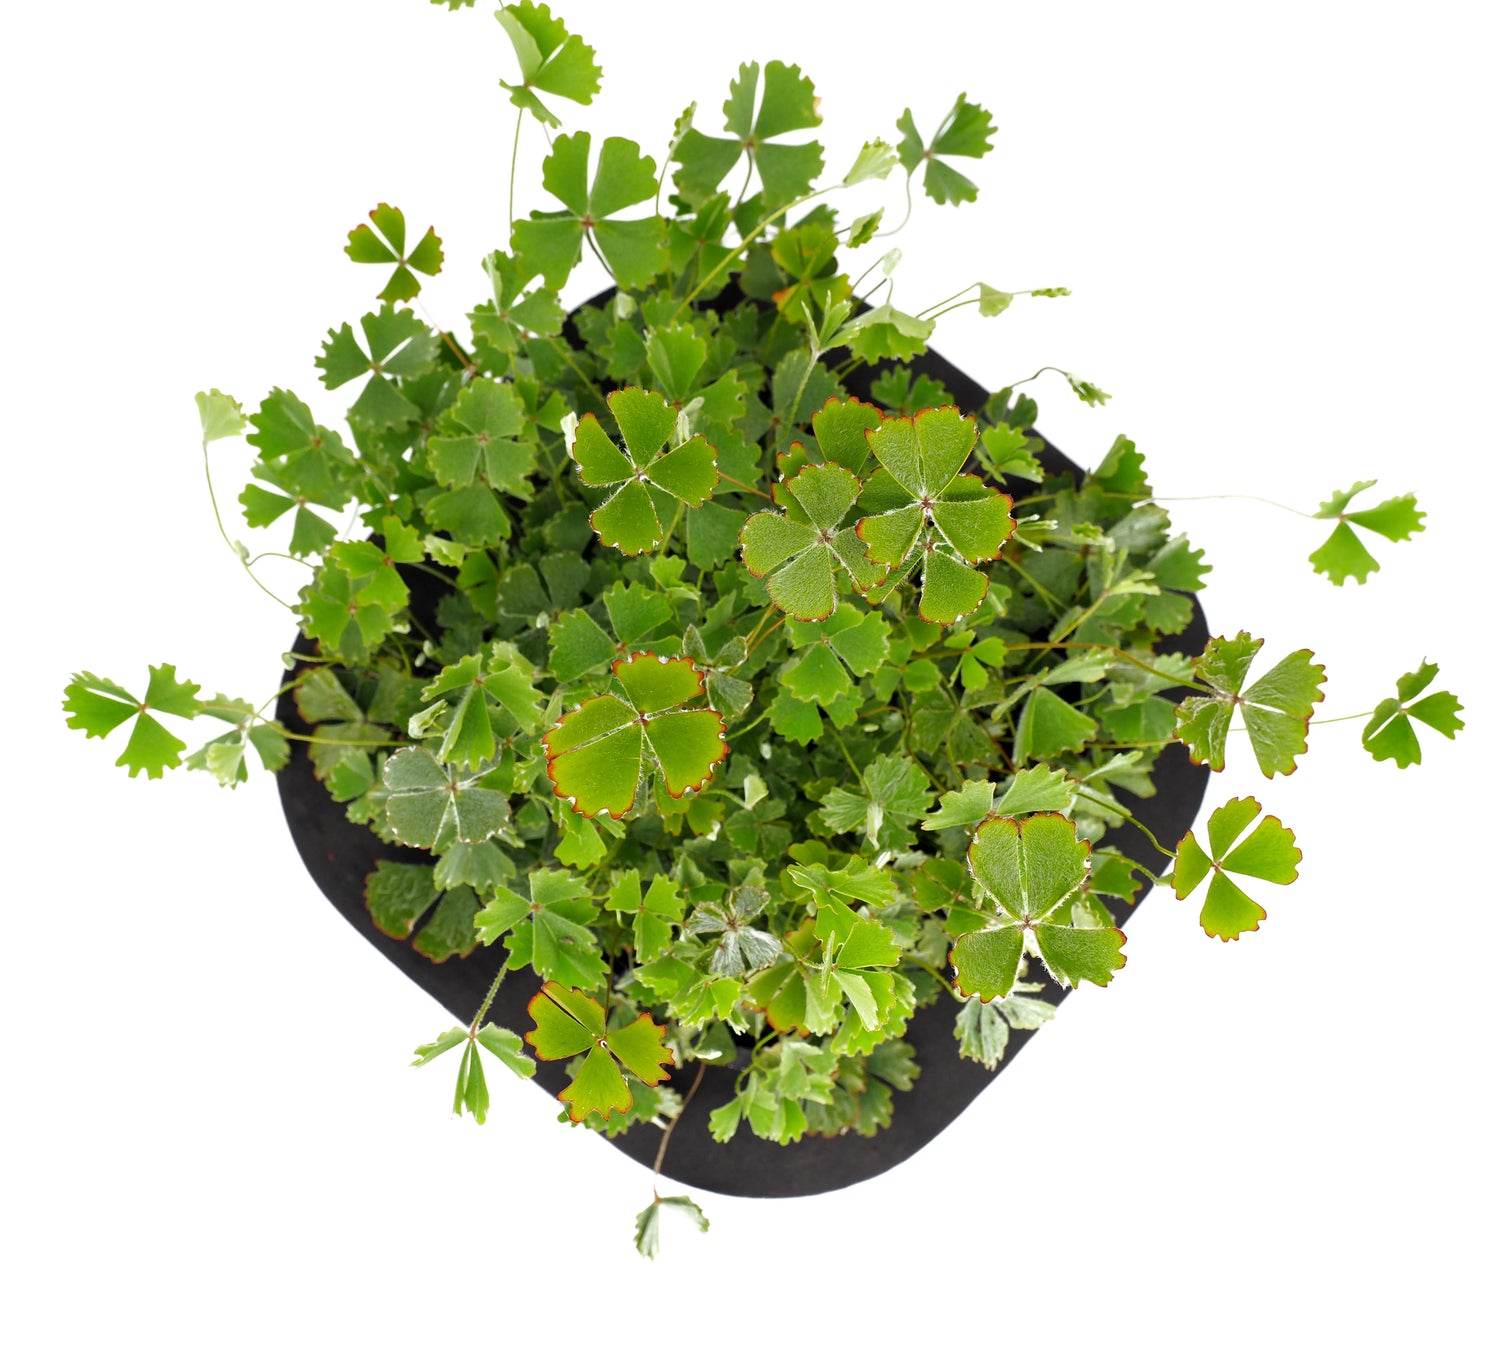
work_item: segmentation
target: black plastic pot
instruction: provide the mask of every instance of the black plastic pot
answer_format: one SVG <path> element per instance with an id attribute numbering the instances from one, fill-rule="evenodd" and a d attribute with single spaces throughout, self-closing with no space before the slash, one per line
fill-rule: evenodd
<path id="1" fill-rule="evenodd" d="M 708 1113 L 731 1098 L 735 1071 L 710 1066 L 673 1134 L 663 1170 L 668 1178 L 710 1191 L 739 1196 L 785 1197 L 818 1194 L 877 1176 L 916 1152 L 952 1122 L 999 1075 L 958 1056 L 953 1034 L 957 1002 L 946 996 L 915 1014 L 905 1035 L 922 1070 L 913 1092 L 896 1096 L 892 1125 L 870 1139 L 851 1133 L 833 1138 L 810 1137 L 786 1147 L 756 1138 L 743 1126 L 728 1145 L 713 1141 L 707 1129 Z M 415 951 L 409 941 L 388 938 L 375 927 L 365 906 L 364 881 L 379 859 L 416 863 L 423 853 L 385 845 L 366 828 L 350 822 L 314 776 L 306 754 L 299 750 L 278 777 L 282 805 L 297 849 L 319 888 L 355 929 L 398 968 L 437 999 L 458 1023 L 472 1019 L 505 955 L 503 948 L 478 946 L 468 957 L 434 964 Z M 1208 772 L 1191 764 L 1180 745 L 1173 744 L 1161 755 L 1154 776 L 1158 794 L 1132 804 L 1138 818 L 1159 837 L 1178 839 L 1192 826 L 1205 792 Z M 939 355 L 931 352 L 911 362 L 914 371 L 942 381 L 962 411 L 976 413 L 988 397 L 985 390 Z M 525 1006 L 540 984 L 528 971 L 508 975 L 493 1004 L 492 1020 L 520 1034 L 532 1026 Z M 654 1127 L 638 1126 L 608 1141 L 642 1165 L 652 1166 L 662 1133 Z M 1121 828 L 1106 840 L 1157 873 L 1164 861 L 1134 828 Z M 1210 634 L 1197 603 L 1187 630 L 1161 643 L 1163 649 L 1199 654 Z M 539 1062 L 535 1083 L 555 1096 L 568 1080 L 561 1063 Z M 1051 444 L 1039 438 L 1039 458 L 1049 473 L 1081 471 Z M 844 381 L 849 391 L 870 401 L 869 384 L 878 371 L 861 369 Z M 289 692 L 281 697 L 277 713 L 288 727 L 301 723 Z M 1036 1033 L 1012 1033 L 1002 1070 Z M 697 1067 L 681 1068 L 671 1083 L 683 1093 Z M 1043 998 L 1059 1004 L 1067 992 L 1049 982 Z M 1121 924 L 1133 909 L 1114 903 Z M 310 652 L 310 644 L 299 635 L 296 651 Z"/>

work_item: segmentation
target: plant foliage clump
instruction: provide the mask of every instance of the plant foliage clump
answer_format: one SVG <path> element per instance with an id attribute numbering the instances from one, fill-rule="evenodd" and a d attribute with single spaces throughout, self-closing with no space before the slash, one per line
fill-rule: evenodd
<path id="1" fill-rule="evenodd" d="M 892 176 L 942 206 L 975 201 L 971 172 L 996 135 L 990 113 L 958 92 L 948 109 L 901 110 L 892 142 L 872 135 L 852 164 L 826 182 L 814 84 L 795 64 L 740 65 L 718 117 L 689 106 L 658 156 L 619 136 L 555 135 L 541 173 L 547 204 L 520 217 L 480 266 L 486 286 L 464 326 L 437 327 L 410 303 L 447 260 L 434 229 L 418 235 L 384 202 L 350 232 L 346 252 L 373 274 L 371 310 L 331 329 L 316 362 L 325 386 L 349 394 L 346 426 L 324 428 L 295 392 L 273 388 L 250 413 L 221 391 L 198 395 L 206 463 L 243 433 L 255 456 L 241 500 L 245 524 L 303 563 L 305 578 L 290 604 L 303 636 L 286 681 L 300 725 L 152 667 L 141 691 L 83 672 L 66 689 L 68 724 L 95 738 L 123 732 L 120 765 L 153 778 L 184 764 L 231 787 L 302 752 L 349 817 L 411 853 L 368 877 L 370 919 L 435 962 L 498 945 L 506 973 L 534 979 L 529 1032 L 474 1019 L 417 1050 L 417 1065 L 462 1046 L 454 1106 L 482 1122 L 490 1106 L 481 1050 L 525 1076 L 539 1059 L 567 1062 L 566 1119 L 597 1130 L 676 1125 L 696 1071 L 734 1069 L 732 1101 L 693 1123 L 776 1142 L 881 1130 L 921 1075 L 904 1030 L 921 1007 L 951 1003 L 957 1053 L 994 1070 L 1012 1037 L 1050 1018 L 1058 987 L 1108 983 L 1125 967 L 1121 915 L 1166 866 L 1179 899 L 1205 888 L 1202 929 L 1229 941 L 1267 916 L 1241 882 L 1291 883 L 1301 855 L 1289 830 L 1250 799 L 1232 799 L 1181 841 L 1153 838 L 1155 869 L 1121 846 L 1174 743 L 1215 770 L 1247 750 L 1269 779 L 1296 769 L 1325 680 L 1305 649 L 1250 674 L 1263 639 L 1245 632 L 1182 647 L 1208 566 L 1153 496 L 1140 452 L 1123 434 L 1090 472 L 1062 470 L 1034 430 L 1038 404 L 1015 385 L 969 407 L 911 366 L 945 313 L 967 306 L 998 317 L 1020 296 L 1061 297 L 1065 287 L 1004 290 L 974 278 L 948 299 L 897 306 L 895 251 L 865 262 L 884 215 L 864 194 Z M 521 0 L 496 15 L 516 54 L 516 134 L 598 94 L 596 54 L 544 5 Z M 1424 662 L 1373 715 L 1363 740 L 1376 760 L 1421 761 L 1414 720 L 1452 738 L 1461 708 Z M 1412 496 L 1348 512 L 1362 481 L 1318 510 L 1336 529 L 1311 559 L 1335 584 L 1379 569 L 1354 529 L 1401 541 L 1422 528 Z M 567 315 L 559 291 L 585 259 L 606 273 L 613 291 Z M 638 1220 L 637 1245 L 655 1255 L 662 1208 L 697 1206 L 659 1195 Z M 206 716 L 230 728 L 190 754 L 171 724 Z M 1076 396 L 1102 407 L 1099 387 L 1065 372 Z M 229 544 L 262 588 L 247 547 Z"/>

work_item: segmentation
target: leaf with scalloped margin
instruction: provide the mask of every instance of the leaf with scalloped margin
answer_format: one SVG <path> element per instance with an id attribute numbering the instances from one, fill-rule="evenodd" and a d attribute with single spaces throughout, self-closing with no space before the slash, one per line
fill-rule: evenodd
<path id="1" fill-rule="evenodd" d="M 1231 799 L 1213 812 L 1206 827 L 1210 847 L 1206 853 L 1190 830 L 1178 845 L 1170 881 L 1179 901 L 1189 896 L 1210 874 L 1209 885 L 1199 919 L 1205 933 L 1227 942 L 1257 928 L 1267 913 L 1227 875 L 1233 873 L 1280 885 L 1291 884 L 1297 877 L 1297 866 L 1302 858 L 1292 831 L 1268 814 L 1248 837 L 1234 845 L 1261 810 L 1260 802 L 1248 797 Z"/>

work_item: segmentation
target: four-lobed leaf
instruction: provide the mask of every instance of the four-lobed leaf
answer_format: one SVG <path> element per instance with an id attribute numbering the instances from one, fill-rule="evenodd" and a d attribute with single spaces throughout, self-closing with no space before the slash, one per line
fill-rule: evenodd
<path id="1" fill-rule="evenodd" d="M 556 723 L 543 740 L 554 793 L 582 815 L 623 817 L 634 808 L 643 776 L 654 765 L 668 793 L 675 799 L 702 788 L 729 751 L 723 718 L 714 709 L 685 707 L 704 693 L 703 678 L 691 659 L 637 652 L 615 662 L 612 669 L 623 695 L 609 693 L 588 699 Z"/>
<path id="2" fill-rule="evenodd" d="M 1417 699 L 1430 685 L 1440 669 L 1424 659 L 1417 670 L 1397 678 L 1397 697 L 1385 699 L 1379 704 L 1362 732 L 1362 744 L 1376 761 L 1394 760 L 1400 770 L 1422 761 L 1420 741 L 1411 723 L 1414 718 L 1452 740 L 1465 724 L 1457 715 L 1464 707 L 1451 692 L 1434 692 Z"/>
<path id="3" fill-rule="evenodd" d="M 512 249 L 529 266 L 542 275 L 549 289 L 559 290 L 578 261 L 588 234 L 620 287 L 627 289 L 648 285 L 660 269 L 665 255 L 663 220 L 654 215 L 628 220 L 614 218 L 623 210 L 651 199 L 658 189 L 654 160 L 641 154 L 637 144 L 617 136 L 604 139 L 592 180 L 588 177 L 591 137 L 587 131 L 557 137 L 543 167 L 543 185 L 565 208 L 556 212 L 533 211 L 529 219 L 514 222 Z"/>
<path id="4" fill-rule="evenodd" d="M 959 204 L 977 199 L 978 186 L 944 160 L 953 157 L 980 158 L 992 148 L 990 141 L 996 130 L 991 115 L 979 105 L 968 102 L 964 94 L 960 94 L 930 142 L 925 142 L 917 129 L 910 109 L 905 110 L 896 123 L 901 136 L 898 148 L 899 158 L 909 177 L 925 164 L 923 184 L 926 194 L 939 204 Z"/>
<path id="5" fill-rule="evenodd" d="M 968 856 L 977 902 L 988 917 L 985 928 L 960 935 L 951 952 L 957 986 L 966 995 L 988 1001 L 1012 994 L 1022 962 L 1027 956 L 1038 958 L 1056 982 L 1072 987 L 1086 980 L 1105 986 L 1125 963 L 1123 932 L 1110 926 L 1074 926 L 1070 901 L 1088 878 L 1090 845 L 1077 836 L 1075 825 L 1058 813 L 1037 813 L 1025 818 L 996 817 L 977 828 Z"/>
<path id="6" fill-rule="evenodd" d="M 708 500 L 719 480 L 716 451 L 701 434 L 674 444 L 679 412 L 660 394 L 640 388 L 622 388 L 609 394 L 608 403 L 626 446 L 622 452 L 590 412 L 579 421 L 568 447 L 579 479 L 586 486 L 606 489 L 611 493 L 593 512 L 589 521 L 602 542 L 631 556 L 657 548 L 666 534 L 657 501 L 695 509 Z"/>
<path id="7" fill-rule="evenodd" d="M 1347 507 L 1353 498 L 1376 484 L 1374 480 L 1355 482 L 1348 490 L 1336 491 L 1319 509 L 1313 517 L 1320 519 L 1337 519 L 1336 526 L 1325 542 L 1309 556 L 1315 572 L 1326 575 L 1333 584 L 1340 587 L 1350 578 L 1363 585 L 1370 574 L 1381 568 L 1351 524 L 1396 542 L 1403 541 L 1424 530 L 1425 513 L 1417 508 L 1415 495 L 1409 493 L 1388 499 L 1367 509 L 1350 511 Z"/>
<path id="8" fill-rule="evenodd" d="M 495 16 L 511 41 L 520 69 L 520 83 L 501 82 L 515 106 L 530 113 L 545 126 L 556 127 L 562 123 L 537 96 L 537 90 L 588 106 L 599 91 L 602 72 L 595 59 L 595 50 L 569 31 L 561 18 L 553 18 L 548 4 L 521 0 L 498 9 Z"/>
<path id="9" fill-rule="evenodd" d="M 889 417 L 868 435 L 870 448 L 881 466 L 866 485 L 863 506 L 872 511 L 856 525 L 859 539 L 866 544 L 868 561 L 887 568 L 887 578 L 868 595 L 871 602 L 882 600 L 900 581 L 921 567 L 920 617 L 947 626 L 976 610 L 989 590 L 989 578 L 974 566 L 996 559 L 1016 526 L 1010 512 L 1011 498 L 962 471 L 978 438 L 974 420 L 952 406 L 922 410 L 913 417 Z"/>
<path id="10" fill-rule="evenodd" d="M 1218 771 L 1224 768 L 1226 742 L 1235 708 L 1239 708 L 1258 765 L 1267 778 L 1296 770 L 1296 758 L 1307 749 L 1307 729 L 1315 704 L 1323 700 L 1324 666 L 1312 662 L 1311 650 L 1295 651 L 1245 690 L 1245 678 L 1264 641 L 1242 631 L 1235 638 L 1213 637 L 1194 662 L 1195 675 L 1212 689 L 1212 696 L 1188 696 L 1176 709 L 1176 737 L 1187 746 L 1192 760 Z"/>
<path id="11" fill-rule="evenodd" d="M 149 712 L 156 711 L 191 720 L 203 710 L 197 696 L 200 685 L 177 678 L 175 666 L 166 663 L 149 667 L 147 691 L 138 698 L 116 683 L 88 672 L 74 674 L 67 687 L 63 705 L 69 728 L 82 729 L 88 738 L 103 738 L 128 720 L 135 720 L 129 737 L 116 765 L 126 767 L 132 779 L 143 770 L 149 779 L 160 779 L 166 769 L 180 766 L 186 745 Z"/>
<path id="12" fill-rule="evenodd" d="M 1234 798 L 1213 812 L 1206 826 L 1209 848 L 1206 852 L 1190 830 L 1179 844 L 1169 880 L 1178 899 L 1185 899 L 1208 877 L 1209 884 L 1199 920 L 1205 933 L 1227 942 L 1256 929 L 1267 914 L 1228 875 L 1248 876 L 1278 885 L 1291 884 L 1297 877 L 1297 866 L 1302 857 L 1292 832 L 1268 814 L 1242 842 L 1239 838 L 1260 813 L 1262 805 L 1253 798 Z"/>
<path id="13" fill-rule="evenodd" d="M 570 1119 L 577 1124 L 593 1112 L 606 1120 L 612 1112 L 628 1112 L 634 1100 L 621 1066 L 649 1087 L 669 1079 L 668 1067 L 675 1064 L 672 1049 L 663 1042 L 665 1029 L 645 1013 L 620 1029 L 608 1030 L 604 1008 L 589 996 L 555 981 L 547 981 L 527 1006 L 536 1027 L 524 1036 L 540 1060 L 563 1060 L 584 1054 L 584 1059 L 572 1081 L 558 1096 L 568 1105 Z"/>
<path id="14" fill-rule="evenodd" d="M 431 225 L 408 254 L 406 247 L 406 225 L 403 211 L 382 202 L 369 212 L 370 225 L 362 223 L 349 233 L 345 251 L 355 262 L 365 264 L 394 264 L 394 269 L 377 298 L 383 303 L 410 301 L 420 293 L 421 285 L 416 273 L 431 277 L 439 273 L 444 259 L 440 239 Z"/>

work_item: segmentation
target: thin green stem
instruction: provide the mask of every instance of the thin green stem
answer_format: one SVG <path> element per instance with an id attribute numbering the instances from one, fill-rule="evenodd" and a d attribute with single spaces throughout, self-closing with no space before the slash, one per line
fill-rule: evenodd
<path id="1" fill-rule="evenodd" d="M 516 174 L 521 126 L 526 111 L 522 108 L 518 108 L 510 165 L 509 180 L 507 227 L 506 237 L 508 241 L 513 231 L 514 221 L 514 201 Z"/>
<path id="2" fill-rule="evenodd" d="M 245 572 L 262 591 L 289 611 L 295 611 L 293 605 L 287 602 L 265 585 L 250 568 L 251 564 L 244 552 L 229 537 L 223 523 L 212 480 L 208 446 L 209 442 L 205 437 L 202 442 L 202 448 L 205 476 L 215 521 L 222 538 L 241 564 Z"/>
<path id="3" fill-rule="evenodd" d="M 485 1018 L 488 1013 L 507 971 L 507 963 L 503 961 L 495 976 L 477 1013 L 471 1023 L 468 1035 L 472 1041 L 482 1026 Z"/>
<path id="4" fill-rule="evenodd" d="M 894 228 L 876 235 L 876 238 L 890 237 L 900 233 L 910 220 L 913 210 L 913 200 L 911 187 L 913 172 L 909 171 L 905 183 L 905 192 L 906 210 L 901 223 Z"/>

